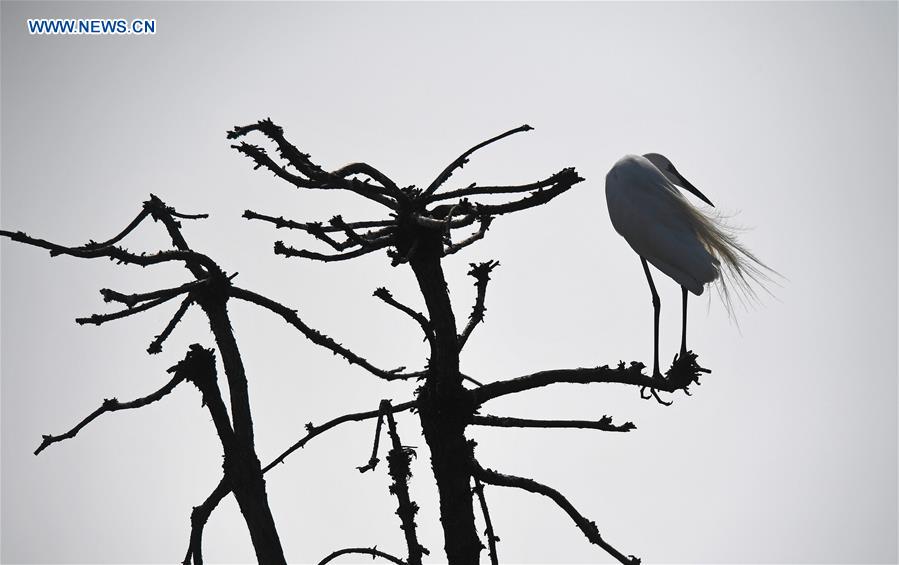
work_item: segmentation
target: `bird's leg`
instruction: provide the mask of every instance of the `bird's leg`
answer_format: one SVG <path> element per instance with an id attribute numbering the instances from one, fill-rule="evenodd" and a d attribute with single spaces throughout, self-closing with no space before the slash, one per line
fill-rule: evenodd
<path id="1" fill-rule="evenodd" d="M 659 369 L 658 356 L 659 317 L 660 315 L 660 300 L 658 295 L 652 278 L 649 269 L 646 259 L 641 256 L 641 262 L 650 287 L 652 298 L 652 302 L 654 310 L 654 350 L 653 373 L 653 378 L 661 378 L 661 373 Z"/>
<path id="2" fill-rule="evenodd" d="M 680 352 L 680 357 L 683 358 L 687 351 L 686 344 L 687 322 L 687 310 L 688 292 L 686 288 L 682 286 L 682 298 L 683 296 L 682 305 L 682 338 Z"/>

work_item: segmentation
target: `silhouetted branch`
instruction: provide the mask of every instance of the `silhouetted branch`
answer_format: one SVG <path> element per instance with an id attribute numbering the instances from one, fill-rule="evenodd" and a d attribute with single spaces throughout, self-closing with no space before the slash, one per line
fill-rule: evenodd
<path id="1" fill-rule="evenodd" d="M 517 128 L 510 130 L 476 145 L 465 152 L 448 165 L 434 180 L 422 194 L 426 197 L 432 194 L 445 182 L 446 182 L 457 168 L 462 168 L 468 161 L 468 157 L 478 150 L 490 144 L 512 135 L 516 133 L 529 131 L 534 128 L 526 124 Z"/>
<path id="2" fill-rule="evenodd" d="M 379 462 L 378 453 L 381 431 L 383 425 L 384 415 L 383 409 L 384 405 L 382 402 L 380 412 L 377 419 L 373 444 L 372 453 L 368 462 L 365 466 L 356 467 L 362 473 L 370 470 L 374 470 Z"/>
<path id="3" fill-rule="evenodd" d="M 626 556 L 602 539 L 595 523 L 587 519 L 577 511 L 571 503 L 561 494 L 552 488 L 527 478 L 501 474 L 492 470 L 484 468 L 472 457 L 473 473 L 485 483 L 501 486 L 519 488 L 535 494 L 540 494 L 549 498 L 567 513 L 591 543 L 599 546 L 624 565 L 639 565 L 640 560 L 633 556 Z"/>
<path id="4" fill-rule="evenodd" d="M 308 339 L 314 343 L 327 349 L 347 360 L 351 364 L 358 365 L 374 375 L 387 380 L 401 380 L 421 376 L 424 372 L 408 373 L 400 373 L 406 367 L 400 367 L 389 372 L 375 367 L 365 359 L 339 344 L 329 337 L 309 327 L 300 319 L 295 310 L 290 309 L 279 303 L 253 292 L 237 287 L 232 286 L 230 292 L 232 297 L 247 301 L 267 309 L 280 316 L 288 323 L 296 328 Z"/>
<path id="5" fill-rule="evenodd" d="M 389 305 L 394 307 L 409 316 L 419 324 L 425 334 L 426 339 L 432 343 L 434 338 L 430 323 L 425 316 L 409 307 L 402 304 L 395 300 L 389 290 L 383 287 L 380 287 L 374 291 L 373 295 Z"/>
<path id="6" fill-rule="evenodd" d="M 612 418 L 604 415 L 599 421 L 573 420 L 542 420 L 507 417 L 501 417 L 490 415 L 474 415 L 471 420 L 471 424 L 476 425 L 499 427 L 558 428 L 570 428 L 593 429 L 612 432 L 629 432 L 637 427 L 631 422 L 615 426 L 612 422 Z"/>
<path id="7" fill-rule="evenodd" d="M 495 535 L 484 493 L 484 487 L 476 473 L 473 477 L 475 487 L 472 489 L 478 498 L 485 523 L 485 535 L 488 541 L 488 549 L 491 565 L 498 565 L 498 555 L 496 547 L 496 543 L 501 539 Z"/>
<path id="8" fill-rule="evenodd" d="M 183 318 L 189 307 L 194 301 L 194 297 L 189 294 L 182 302 L 175 313 L 161 333 L 156 336 L 147 349 L 148 354 L 155 354 L 160 353 L 162 349 L 162 345 L 171 334 L 177 325 Z"/>
<path id="9" fill-rule="evenodd" d="M 67 432 L 57 436 L 49 435 L 42 435 L 43 440 L 34 452 L 34 456 L 38 454 L 50 445 L 74 437 L 83 428 L 92 421 L 104 413 L 122 410 L 139 408 L 159 400 L 168 394 L 182 381 L 182 377 L 177 375 L 166 384 L 156 391 L 148 395 L 129 402 L 120 402 L 116 398 L 104 399 L 102 405 Z"/>
<path id="10" fill-rule="evenodd" d="M 147 302 L 133 308 L 128 308 L 124 310 L 107 314 L 93 314 L 87 317 L 76 318 L 75 321 L 80 325 L 89 324 L 100 325 L 107 322 L 131 316 L 163 304 L 179 295 L 173 294 L 159 299 Z"/>
<path id="11" fill-rule="evenodd" d="M 182 565 L 203 565 L 202 550 L 202 537 L 205 526 L 212 512 L 226 495 L 230 493 L 230 488 L 227 480 L 224 476 L 217 486 L 202 504 L 193 508 L 190 519 L 191 525 L 191 531 L 188 550 Z"/>
<path id="12" fill-rule="evenodd" d="M 114 245 L 123 239 L 135 229 L 144 219 L 150 215 L 150 212 L 145 206 L 130 223 L 118 234 L 110 239 L 103 242 L 96 242 L 92 241 L 81 247 L 84 249 L 95 249 L 107 247 Z"/>
<path id="13" fill-rule="evenodd" d="M 452 244 L 447 246 L 444 251 L 444 256 L 453 254 L 470 245 L 478 241 L 484 237 L 489 227 L 493 220 L 493 216 L 483 216 L 480 221 L 480 226 L 477 232 L 476 232 L 464 240 L 456 244 Z"/>
<path id="14" fill-rule="evenodd" d="M 293 175 L 278 165 L 259 147 L 242 142 L 231 146 L 256 161 L 256 168 L 266 167 L 278 176 L 299 187 L 318 189 L 331 189 L 335 188 L 349 190 L 393 209 L 397 203 L 393 199 L 403 199 L 404 195 L 390 179 L 372 167 L 360 162 L 329 173 L 311 161 L 309 155 L 301 152 L 284 138 L 282 128 L 276 125 L 268 118 L 251 125 L 236 127 L 228 133 L 229 140 L 241 137 L 252 131 L 259 131 L 276 143 L 280 156 L 289 162 L 302 176 Z M 365 174 L 385 183 L 383 187 L 345 177 L 357 173 Z"/>
<path id="15" fill-rule="evenodd" d="M 191 251 L 174 250 L 151 253 L 134 254 L 120 247 L 110 246 L 95 248 L 70 248 L 37 238 L 29 236 L 23 232 L 13 232 L 5 230 L 0 230 L 0 235 L 18 242 L 49 250 L 52 256 L 64 255 L 82 258 L 96 258 L 105 257 L 123 264 L 132 264 L 144 267 L 173 261 L 199 264 L 207 268 L 218 268 L 207 256 Z"/>
<path id="16" fill-rule="evenodd" d="M 392 444 L 392 448 L 388 454 L 388 462 L 390 475 L 393 481 L 389 491 L 397 497 L 398 507 L 396 514 L 401 518 L 401 525 L 406 541 L 408 554 L 407 561 L 409 565 L 421 565 L 422 555 L 430 553 L 418 541 L 414 519 L 419 507 L 411 498 L 409 493 L 408 480 L 411 475 L 410 465 L 411 457 L 415 454 L 412 448 L 403 446 L 398 435 L 391 404 L 389 400 L 382 400 L 380 410 L 384 413 L 388 423 L 388 429 Z"/>
<path id="17" fill-rule="evenodd" d="M 347 548 L 336 551 L 332 553 L 320 561 L 317 565 L 324 565 L 343 555 L 354 554 L 360 554 L 371 555 L 373 559 L 376 557 L 380 557 L 397 565 L 408 565 L 402 560 L 379 550 L 375 547 L 369 548 Z"/>
<path id="18" fill-rule="evenodd" d="M 209 278 L 198 279 L 176 287 L 163 289 L 145 293 L 135 293 L 128 295 L 106 288 L 99 290 L 105 302 L 118 302 L 126 305 L 129 309 L 135 307 L 138 303 L 159 298 L 172 298 L 199 286 L 209 283 Z"/>
<path id="19" fill-rule="evenodd" d="M 331 226 L 339 229 L 343 232 L 347 239 L 345 243 L 348 246 L 353 244 L 368 247 L 378 243 L 379 241 L 383 240 L 393 232 L 394 226 L 390 225 L 381 229 L 370 231 L 364 235 L 357 233 L 351 225 L 345 222 L 339 214 L 331 218 L 329 222 Z"/>
<path id="20" fill-rule="evenodd" d="M 387 247 L 393 243 L 393 238 L 389 236 L 377 240 L 368 246 L 359 248 L 349 252 L 334 254 L 324 254 L 313 252 L 306 250 L 299 250 L 286 245 L 281 241 L 276 241 L 274 247 L 274 253 L 288 257 L 297 257 L 325 262 L 331 262 L 347 260 L 359 257 Z"/>
<path id="21" fill-rule="evenodd" d="M 557 173 L 555 183 L 550 188 L 540 189 L 521 199 L 501 204 L 474 204 L 479 214 L 498 215 L 514 212 L 542 205 L 568 190 L 574 185 L 584 180 L 576 172 L 574 168 L 568 168 Z"/>
<path id="22" fill-rule="evenodd" d="M 355 421 L 361 421 L 378 417 L 384 412 L 380 409 L 364 412 L 348 414 L 333 419 L 319 426 L 314 426 L 311 422 L 306 425 L 307 434 L 262 469 L 262 472 L 265 473 L 284 461 L 291 453 L 303 447 L 313 438 L 336 426 L 346 422 Z M 409 401 L 390 407 L 391 413 L 396 413 L 411 409 L 417 405 L 417 401 Z"/>
<path id="23" fill-rule="evenodd" d="M 484 318 L 485 310 L 485 299 L 487 286 L 489 282 L 492 270 L 499 265 L 499 261 L 488 261 L 480 263 L 471 263 L 468 275 L 475 278 L 476 298 L 468 323 L 458 339 L 459 343 L 459 349 L 463 348 L 474 329 Z"/>
<path id="24" fill-rule="evenodd" d="M 489 195 L 510 194 L 526 192 L 537 190 L 551 186 L 557 182 L 563 177 L 568 174 L 567 169 L 554 174 L 546 179 L 532 183 L 521 185 L 499 186 L 478 186 L 474 183 L 465 188 L 454 190 L 433 195 L 426 199 L 428 203 L 475 195 Z"/>
<path id="25" fill-rule="evenodd" d="M 558 383 L 588 384 L 595 383 L 620 383 L 670 392 L 687 389 L 690 384 L 699 382 L 699 375 L 711 371 L 696 365 L 696 355 L 690 352 L 683 358 L 675 358 L 674 362 L 664 378 L 653 378 L 642 373 L 645 365 L 633 361 L 628 367 L 622 362 L 615 368 L 604 366 L 592 368 L 562 369 L 544 371 L 509 380 L 492 382 L 472 390 L 477 405 L 497 397 Z"/>

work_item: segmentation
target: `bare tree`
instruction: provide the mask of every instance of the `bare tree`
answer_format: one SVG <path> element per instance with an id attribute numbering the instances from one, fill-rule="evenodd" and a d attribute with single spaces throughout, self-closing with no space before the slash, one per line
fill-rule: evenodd
<path id="1" fill-rule="evenodd" d="M 308 233 L 334 250 L 326 253 L 293 248 L 278 240 L 273 249 L 279 255 L 328 262 L 345 261 L 385 249 L 394 266 L 405 264 L 413 271 L 427 308 L 427 316 L 404 305 L 381 287 L 373 295 L 412 318 L 421 328 L 431 348 L 425 371 L 414 375 L 425 382 L 416 390 L 415 405 L 430 453 L 432 468 L 439 492 L 445 551 L 450 565 L 477 563 L 483 546 L 475 527 L 472 493 L 477 494 L 486 522 L 490 524 L 482 483 L 519 488 L 549 497 L 561 507 L 588 538 L 624 564 L 640 561 L 622 553 L 605 541 L 594 523 L 584 518 L 561 493 L 532 479 L 501 474 L 480 465 L 464 432 L 469 425 L 559 428 L 589 428 L 608 431 L 630 431 L 634 424 L 614 425 L 607 416 L 595 421 L 506 418 L 478 414 L 484 404 L 495 398 L 555 383 L 618 383 L 639 386 L 641 396 L 664 403 L 657 391 L 685 390 L 704 372 L 692 351 L 676 359 L 665 377 L 655 378 L 643 374 L 643 363 L 545 371 L 510 380 L 485 383 L 460 373 L 459 356 L 475 328 L 484 318 L 486 290 L 496 261 L 470 265 L 478 294 L 464 329 L 457 324 L 442 264 L 443 258 L 482 240 L 497 217 L 544 205 L 583 180 L 573 168 L 566 168 L 541 180 L 524 185 L 480 186 L 476 184 L 448 190 L 445 185 L 477 150 L 515 134 L 533 129 L 527 124 L 477 144 L 457 157 L 425 187 L 402 187 L 369 163 L 354 163 L 328 172 L 286 139 L 282 129 L 267 118 L 253 125 L 235 127 L 227 136 L 237 140 L 257 131 L 274 145 L 275 159 L 265 148 L 242 141 L 232 147 L 278 177 L 301 189 L 346 190 L 386 208 L 384 218 L 345 221 L 340 214 L 325 222 L 300 222 L 247 210 L 244 217 Z M 496 562 L 495 536 L 490 525 L 487 534 L 492 562 Z M 513 198 L 495 205 L 475 200 L 499 195 Z M 456 237 L 456 231 L 468 229 L 464 237 Z"/>
<path id="2" fill-rule="evenodd" d="M 425 187 L 402 187 L 368 163 L 355 163 L 327 172 L 285 139 L 282 129 L 267 119 L 252 125 L 234 128 L 227 136 L 233 140 L 258 132 L 274 145 L 277 161 L 264 148 L 241 141 L 232 147 L 297 188 L 347 191 L 385 207 L 383 218 L 346 221 L 338 214 L 326 222 L 301 222 L 246 210 L 244 217 L 307 233 L 331 248 L 326 254 L 275 242 L 275 254 L 325 262 L 345 261 L 384 249 L 394 266 L 409 265 L 427 307 L 426 315 L 403 304 L 384 288 L 375 289 L 374 296 L 409 317 L 420 327 L 431 350 L 423 371 L 383 370 L 348 348 L 306 324 L 293 308 L 232 283 L 233 279 L 209 257 L 188 247 L 178 221 L 206 216 L 180 214 L 153 195 L 122 232 L 108 240 L 71 248 L 16 232 L 0 231 L 2 236 L 61 255 L 85 258 L 107 258 L 121 263 L 145 266 L 174 262 L 183 264 L 193 278 L 180 286 L 139 294 L 126 294 L 102 288 L 103 300 L 123 304 L 124 310 L 77 319 L 79 323 L 100 324 L 130 316 L 161 305 L 179 296 L 182 300 L 169 323 L 151 343 L 147 352 L 156 354 L 190 307 L 197 304 L 208 318 L 224 368 L 230 400 L 230 415 L 217 379 L 214 352 L 195 344 L 169 372 L 174 376 L 165 386 L 145 397 L 126 403 L 111 398 L 63 435 L 45 435 L 35 455 L 54 443 L 73 437 L 102 413 L 138 408 L 161 399 L 184 380 L 198 387 L 216 428 L 225 456 L 221 481 L 191 514 L 191 533 L 184 564 L 202 564 L 202 533 L 208 518 L 224 497 L 233 492 L 246 522 L 260 564 L 286 563 L 267 497 L 263 475 L 320 434 L 349 421 L 377 420 L 372 456 L 360 472 L 376 468 L 381 430 L 386 419 L 391 446 L 387 459 L 406 547 L 405 560 L 374 548 L 352 547 L 335 551 L 320 562 L 325 563 L 346 554 L 364 554 L 401 564 L 418 565 L 428 552 L 418 541 L 415 520 L 418 507 L 409 494 L 410 459 L 416 453 L 402 444 L 393 414 L 416 410 L 428 448 L 438 492 L 445 553 L 451 565 L 478 563 L 483 547 L 475 525 L 474 496 L 483 515 L 491 563 L 498 563 L 497 542 L 484 491 L 484 484 L 517 488 L 548 497 L 568 515 L 589 540 L 623 563 L 640 563 L 638 558 L 622 553 L 602 538 L 597 525 L 582 515 L 560 492 L 533 479 L 504 474 L 481 465 L 466 434 L 467 426 L 582 428 L 625 433 L 636 427 L 631 423 L 615 424 L 606 415 L 597 420 L 545 420 L 480 414 L 481 409 L 492 399 L 557 383 L 618 383 L 640 387 L 640 395 L 665 404 L 658 392 L 686 391 L 707 370 L 698 366 L 692 351 L 676 359 L 664 377 L 646 376 L 643 363 L 543 371 L 508 380 L 492 381 L 461 374 L 459 357 L 477 326 L 484 320 L 487 288 L 497 260 L 470 265 L 477 294 L 464 328 L 457 323 L 441 261 L 484 238 L 497 217 L 544 205 L 584 180 L 570 167 L 528 185 L 445 187 L 448 181 L 479 149 L 530 128 L 527 124 L 477 144 L 455 159 Z M 263 468 L 256 454 L 246 374 L 226 307 L 231 299 L 244 300 L 279 316 L 307 339 L 382 379 L 421 382 L 412 399 L 395 405 L 383 399 L 374 410 L 342 415 L 318 426 L 308 423 L 305 435 Z M 173 249 L 136 255 L 119 243 L 148 217 L 163 224 Z M 498 196 L 512 197 L 499 204 L 476 201 Z"/>

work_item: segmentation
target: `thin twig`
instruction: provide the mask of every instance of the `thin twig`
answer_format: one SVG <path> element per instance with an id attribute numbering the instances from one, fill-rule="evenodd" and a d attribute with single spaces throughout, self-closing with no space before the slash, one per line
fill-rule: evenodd
<path id="1" fill-rule="evenodd" d="M 335 551 L 320 561 L 317 565 L 325 565 L 331 561 L 343 555 L 354 554 L 363 554 L 372 556 L 372 558 L 376 557 L 380 557 L 397 565 L 408 565 L 403 560 L 381 551 L 379 551 L 376 546 L 371 548 L 347 548 Z"/>
<path id="2" fill-rule="evenodd" d="M 476 145 L 465 152 L 448 165 L 434 180 L 423 193 L 423 197 L 427 197 L 434 193 L 453 173 L 455 169 L 463 167 L 468 161 L 468 157 L 478 150 L 490 144 L 512 135 L 516 133 L 529 131 L 534 128 L 526 124 L 510 130 Z"/>
<path id="3" fill-rule="evenodd" d="M 182 302 L 175 313 L 161 333 L 156 336 L 147 349 L 148 354 L 156 354 L 162 352 L 162 346 L 165 341 L 171 334 L 177 325 L 183 318 L 191 304 L 194 302 L 194 297 L 189 294 Z"/>
<path id="4" fill-rule="evenodd" d="M 313 438 L 336 426 L 346 422 L 355 421 L 362 421 L 368 419 L 375 418 L 382 414 L 382 410 L 380 409 L 365 412 L 346 414 L 331 420 L 319 426 L 314 426 L 311 422 L 306 425 L 307 434 L 287 449 L 262 469 L 263 474 L 267 472 L 284 461 L 287 457 L 295 451 L 303 447 Z M 391 413 L 396 413 L 411 409 L 417 405 L 417 401 L 410 401 L 390 407 Z"/>
<path id="5" fill-rule="evenodd" d="M 203 565 L 202 550 L 202 537 L 205 526 L 212 512 L 226 495 L 230 493 L 230 487 L 227 479 L 224 476 L 216 487 L 203 503 L 193 509 L 190 516 L 191 530 L 188 550 L 182 565 Z"/>
<path id="6" fill-rule="evenodd" d="M 145 293 L 133 293 L 128 295 L 106 288 L 99 290 L 105 302 L 118 302 L 124 304 L 129 308 L 132 308 L 139 303 L 159 298 L 174 297 L 199 286 L 209 283 L 209 277 L 197 280 L 191 281 L 176 287 L 162 289 Z"/>
<path id="7" fill-rule="evenodd" d="M 168 394 L 182 381 L 183 377 L 177 375 L 158 390 L 148 395 L 129 402 L 121 402 L 115 398 L 105 399 L 99 408 L 86 417 L 74 427 L 65 433 L 56 436 L 50 435 L 43 435 L 41 444 L 34 452 L 35 456 L 52 444 L 74 437 L 83 428 L 92 421 L 104 413 L 139 408 L 159 400 Z"/>
<path id="8" fill-rule="evenodd" d="M 483 239 L 493 220 L 493 216 L 485 216 L 481 218 L 479 229 L 469 237 L 458 243 L 447 246 L 444 250 L 444 256 L 453 254 L 482 239 Z"/>
<path id="9" fill-rule="evenodd" d="M 276 241 L 274 245 L 274 252 L 285 257 L 297 257 L 325 262 L 329 262 L 342 261 L 359 257 L 389 246 L 395 241 L 392 237 L 388 236 L 377 240 L 367 247 L 362 247 L 349 252 L 333 254 L 323 254 L 306 250 L 299 250 L 286 245 L 281 241 Z"/>
<path id="10" fill-rule="evenodd" d="M 426 199 L 426 203 L 431 203 L 460 197 L 464 197 L 476 195 L 488 195 L 511 194 L 534 191 L 551 186 L 560 180 L 560 176 L 567 174 L 564 169 L 543 180 L 532 183 L 521 185 L 493 186 L 478 186 L 474 183 L 466 188 L 454 190 L 433 195 Z"/>
<path id="11" fill-rule="evenodd" d="M 79 317 L 74 320 L 80 325 L 89 324 L 100 325 L 107 322 L 128 317 L 153 308 L 165 303 L 179 295 L 189 292 L 189 290 L 184 290 L 177 293 L 164 296 L 155 300 L 145 302 L 132 308 L 127 308 L 124 310 L 106 314 L 93 314 L 87 317 Z"/>
<path id="12" fill-rule="evenodd" d="M 387 372 L 374 366 L 365 359 L 339 344 L 331 338 L 307 326 L 299 317 L 296 311 L 268 298 L 242 288 L 232 286 L 230 290 L 231 296 L 260 306 L 280 316 L 289 324 L 296 328 L 308 339 L 317 345 L 321 346 L 344 358 L 351 364 L 358 365 L 374 375 L 386 380 L 400 380 L 419 377 L 424 372 L 402 373 L 405 367 L 401 367 Z"/>
<path id="13" fill-rule="evenodd" d="M 381 431 L 383 425 L 384 413 L 380 412 L 377 419 L 374 437 L 372 453 L 367 464 L 356 468 L 361 472 L 359 473 L 364 473 L 370 470 L 374 470 L 379 462 L 378 453 Z"/>
<path id="14" fill-rule="evenodd" d="M 552 428 L 569 428 L 592 429 L 613 432 L 628 432 L 637 428 L 631 421 L 617 426 L 612 423 L 612 418 L 604 415 L 599 421 L 579 420 L 543 420 L 508 417 L 501 417 L 490 415 L 472 415 L 471 424 L 476 425 L 498 427 Z"/>
<path id="15" fill-rule="evenodd" d="M 434 344 L 434 337 L 430 322 L 424 315 L 398 302 L 385 287 L 380 287 L 374 291 L 373 296 L 377 297 L 387 304 L 392 306 L 409 316 L 419 324 L 423 331 L 428 342 Z"/>
<path id="16" fill-rule="evenodd" d="M 488 549 L 491 565 L 498 565 L 498 555 L 496 547 L 496 542 L 500 541 L 500 538 L 496 536 L 493 527 L 484 493 L 484 487 L 476 473 L 473 477 L 475 487 L 472 489 L 478 498 L 485 523 L 485 533 L 488 543 Z"/>
<path id="17" fill-rule="evenodd" d="M 476 298 L 467 324 L 462 333 L 458 338 L 459 344 L 459 349 L 463 348 L 474 329 L 479 323 L 483 321 L 486 310 L 485 303 L 486 292 L 492 270 L 500 265 L 498 261 L 489 261 L 480 263 L 471 263 L 468 275 L 475 278 Z"/>
<path id="18" fill-rule="evenodd" d="M 583 516 L 574 507 L 564 496 L 554 489 L 528 478 L 501 474 L 495 471 L 484 468 L 472 457 L 472 465 L 474 474 L 486 483 L 501 486 L 518 488 L 533 493 L 540 494 L 549 498 L 568 514 L 591 543 L 599 546 L 624 565 L 639 565 L 641 560 L 631 555 L 626 556 L 602 539 L 596 524 Z"/>

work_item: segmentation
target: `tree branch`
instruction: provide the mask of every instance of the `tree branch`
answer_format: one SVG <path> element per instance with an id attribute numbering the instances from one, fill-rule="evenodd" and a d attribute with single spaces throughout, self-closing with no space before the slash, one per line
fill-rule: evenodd
<path id="1" fill-rule="evenodd" d="M 616 368 L 605 366 L 590 368 L 564 369 L 544 371 L 509 380 L 492 382 L 471 390 L 477 405 L 497 397 L 558 383 L 588 384 L 597 383 L 620 383 L 670 392 L 681 390 L 686 391 L 690 384 L 695 383 L 699 384 L 699 375 L 711 371 L 696 365 L 696 355 L 688 351 L 686 356 L 682 358 L 676 357 L 671 367 L 664 378 L 653 378 L 642 373 L 645 365 L 633 361 L 627 368 L 622 361 Z"/>
<path id="2" fill-rule="evenodd" d="M 382 402 L 376 424 L 372 453 L 367 464 L 356 468 L 360 471 L 360 474 L 370 470 L 374 470 L 379 462 L 378 453 L 381 431 L 383 425 L 384 415 L 383 409 L 384 405 Z"/>
<path id="3" fill-rule="evenodd" d="M 480 263 L 471 263 L 468 275 L 475 278 L 475 285 L 477 293 L 475 303 L 469 316 L 469 320 L 461 335 L 458 336 L 459 348 L 462 349 L 476 326 L 483 321 L 486 310 L 485 303 L 486 290 L 490 279 L 490 274 L 495 267 L 499 266 L 499 261 L 489 261 Z"/>
<path id="4" fill-rule="evenodd" d="M 197 287 L 209 283 L 209 277 L 197 280 L 191 281 L 177 287 L 162 289 L 145 293 L 135 293 L 128 295 L 106 288 L 100 290 L 101 295 L 103 296 L 104 302 L 118 302 L 124 304 L 130 309 L 135 307 L 138 303 L 159 298 L 172 298 Z"/>
<path id="5" fill-rule="evenodd" d="M 282 462 L 291 454 L 295 451 L 303 447 L 313 438 L 336 426 L 346 422 L 355 421 L 361 421 L 378 417 L 383 413 L 380 407 L 379 409 L 365 412 L 346 414 L 331 420 L 319 426 L 314 426 L 311 422 L 306 425 L 307 434 L 262 469 L 263 474 L 267 472 Z M 398 413 L 416 407 L 417 401 L 409 401 L 390 407 L 391 413 Z"/>
<path id="6" fill-rule="evenodd" d="M 162 346 L 165 341 L 171 334 L 177 325 L 183 318 L 191 304 L 194 302 L 194 297 L 189 294 L 182 302 L 175 313 L 161 333 L 156 336 L 147 349 L 148 354 L 156 354 L 162 352 Z"/>
<path id="7" fill-rule="evenodd" d="M 410 464 L 414 451 L 410 448 L 403 446 L 398 435 L 391 404 L 389 400 L 382 400 L 380 409 L 385 414 L 388 424 L 388 429 L 392 444 L 392 448 L 388 454 L 388 462 L 390 475 L 393 481 L 389 491 L 397 497 L 398 507 L 396 514 L 401 518 L 401 529 L 404 533 L 408 554 L 407 561 L 409 565 L 421 565 L 423 554 L 429 554 L 428 550 L 419 543 L 416 532 L 415 516 L 419 508 L 417 504 L 410 498 L 408 480 L 411 475 Z"/>
<path id="8" fill-rule="evenodd" d="M 493 216 L 483 216 L 480 221 L 480 225 L 478 231 L 459 243 L 448 245 L 444 250 L 444 256 L 451 255 L 472 244 L 482 239 L 486 234 L 493 220 Z"/>
<path id="9" fill-rule="evenodd" d="M 475 485 L 473 491 L 478 498 L 485 523 L 485 532 L 488 542 L 488 549 L 491 565 L 498 565 L 498 556 L 496 548 L 496 543 L 501 539 L 495 535 L 484 493 L 484 487 L 476 473 L 473 477 Z"/>
<path id="10" fill-rule="evenodd" d="M 501 474 L 495 471 L 483 468 L 472 456 L 473 471 L 476 476 L 486 483 L 501 486 L 517 488 L 548 497 L 567 513 L 591 543 L 599 546 L 621 563 L 625 565 L 639 565 L 640 560 L 633 556 L 626 556 L 602 539 L 595 523 L 587 519 L 577 511 L 571 503 L 561 494 L 557 491 L 532 479 Z"/>
<path id="11" fill-rule="evenodd" d="M 227 479 L 223 477 L 217 486 L 202 504 L 193 508 L 190 519 L 191 525 L 191 531 L 188 550 L 182 565 L 203 565 L 202 550 L 202 537 L 205 526 L 212 512 L 230 491 Z"/>
<path id="12" fill-rule="evenodd" d="M 396 201 L 406 197 L 390 179 L 372 167 L 362 164 L 348 165 L 350 173 L 341 168 L 334 173 L 329 173 L 311 161 L 309 155 L 301 152 L 284 138 L 283 129 L 267 118 L 252 125 L 235 127 L 227 136 L 230 140 L 241 137 L 252 131 L 258 131 L 276 143 L 281 157 L 289 162 L 303 177 L 292 175 L 278 165 L 260 148 L 243 142 L 232 147 L 252 158 L 257 164 L 257 168 L 264 166 L 279 176 L 298 186 L 305 188 L 324 189 L 335 188 L 348 190 L 393 209 L 396 207 Z M 368 176 L 376 175 L 388 183 L 384 186 L 378 186 L 344 177 L 365 171 Z"/>
<path id="13" fill-rule="evenodd" d="M 576 172 L 574 168 L 568 168 L 557 173 L 555 183 L 549 188 L 536 190 L 524 198 L 506 203 L 493 205 L 487 204 L 474 204 L 479 214 L 498 215 L 514 212 L 542 205 L 568 190 L 574 185 L 584 180 Z"/>
<path id="14" fill-rule="evenodd" d="M 0 230 L 0 236 L 7 237 L 14 241 L 49 250 L 52 256 L 64 255 L 82 258 L 96 258 L 105 257 L 123 264 L 132 264 L 144 267 L 161 263 L 175 261 L 201 265 L 206 268 L 212 270 L 217 269 L 217 265 L 206 256 L 197 252 L 180 250 L 160 251 L 149 254 L 143 253 L 139 255 L 131 253 L 120 247 L 110 246 L 94 248 L 70 248 L 37 238 L 29 236 L 23 232 L 13 232 L 5 230 Z"/>
<path id="15" fill-rule="evenodd" d="M 468 161 L 468 157 L 478 150 L 490 144 L 512 135 L 516 133 L 529 131 L 534 128 L 526 124 L 517 128 L 510 130 L 476 145 L 465 152 L 447 166 L 434 180 L 423 193 L 423 197 L 427 197 L 434 193 L 444 182 L 446 182 L 457 168 L 462 168 Z"/>
<path id="16" fill-rule="evenodd" d="M 375 367 L 365 359 L 349 350 L 322 333 L 309 327 L 300 319 L 295 310 L 290 309 L 279 303 L 253 292 L 237 287 L 232 286 L 230 292 L 231 296 L 260 306 L 280 316 L 289 324 L 296 328 L 308 339 L 317 345 L 321 346 L 344 358 L 351 364 L 358 365 L 374 375 L 386 380 L 400 380 L 421 376 L 424 372 L 408 373 L 400 373 L 406 367 L 400 367 L 394 370 L 386 371 Z"/>
<path id="17" fill-rule="evenodd" d="M 403 560 L 381 551 L 379 551 L 376 546 L 371 548 L 347 548 L 336 551 L 332 553 L 320 561 L 317 565 L 324 565 L 343 555 L 354 554 L 361 554 L 370 555 L 373 557 L 380 557 L 397 565 L 408 565 Z"/>
<path id="18" fill-rule="evenodd" d="M 422 329 L 429 343 L 433 343 L 434 337 L 430 322 L 425 316 L 409 307 L 402 304 L 395 300 L 389 290 L 383 287 L 380 287 L 374 291 L 373 296 L 377 297 L 387 304 L 392 306 L 397 309 L 406 314 L 418 323 Z"/>
<path id="19" fill-rule="evenodd" d="M 426 199 L 426 203 L 431 203 L 460 197 L 464 197 L 476 195 L 489 195 L 510 194 L 534 191 L 551 186 L 564 179 L 566 175 L 570 174 L 567 168 L 545 179 L 532 183 L 521 185 L 493 186 L 478 186 L 474 183 L 468 187 L 433 195 Z"/>
<path id="20" fill-rule="evenodd" d="M 159 299 L 147 302 L 133 308 L 128 308 L 124 310 L 106 314 L 95 314 L 85 317 L 76 318 L 75 321 L 80 325 L 89 324 L 100 325 L 107 322 L 131 316 L 163 304 L 179 295 L 174 294 Z"/>
<path id="21" fill-rule="evenodd" d="M 297 257 L 325 262 L 331 262 L 347 260 L 366 255 L 380 249 L 390 246 L 394 241 L 392 237 L 388 236 L 377 240 L 367 247 L 361 247 L 349 252 L 333 254 L 324 254 L 303 250 L 298 250 L 292 247 L 286 245 L 281 241 L 276 241 L 274 245 L 274 252 L 285 257 Z"/>
<path id="22" fill-rule="evenodd" d="M 159 400 L 168 394 L 184 379 L 177 375 L 166 384 L 156 391 L 148 395 L 129 402 L 120 402 L 116 398 L 104 399 L 102 405 L 67 432 L 57 436 L 43 435 L 41 445 L 33 452 L 35 456 L 52 444 L 74 437 L 82 428 L 101 415 L 107 412 L 139 408 Z"/>
<path id="23" fill-rule="evenodd" d="M 490 415 L 472 415 L 471 424 L 475 425 L 499 427 L 555 428 L 570 428 L 593 429 L 612 432 L 629 432 L 637 427 L 631 422 L 615 426 L 612 422 L 612 418 L 604 415 L 599 421 L 575 420 L 542 420 L 507 417 L 501 417 Z"/>

